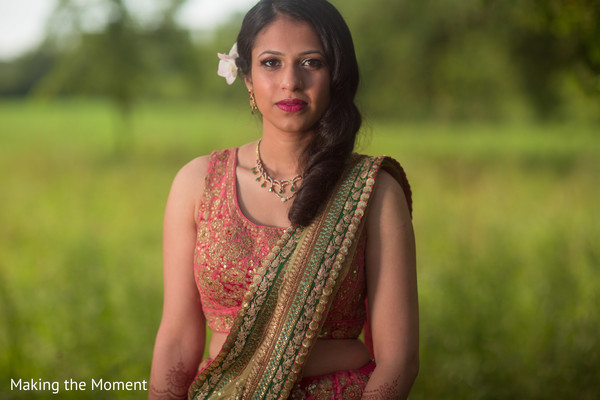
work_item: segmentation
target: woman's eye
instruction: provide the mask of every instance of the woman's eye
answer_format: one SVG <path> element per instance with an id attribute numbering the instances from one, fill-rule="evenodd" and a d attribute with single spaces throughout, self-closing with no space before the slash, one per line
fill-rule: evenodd
<path id="1" fill-rule="evenodd" d="M 262 65 L 268 68 L 273 68 L 278 66 L 279 64 L 279 60 L 271 58 L 261 61 L 261 65 Z"/>
<path id="2" fill-rule="evenodd" d="M 322 61 L 318 59 L 314 59 L 310 58 L 312 59 L 307 59 L 302 62 L 302 64 L 303 66 L 315 69 L 321 68 L 324 64 L 323 61 Z"/>

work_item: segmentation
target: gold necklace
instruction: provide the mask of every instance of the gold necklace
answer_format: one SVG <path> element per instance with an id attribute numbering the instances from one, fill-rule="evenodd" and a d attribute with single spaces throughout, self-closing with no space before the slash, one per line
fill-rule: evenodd
<path id="1" fill-rule="evenodd" d="M 266 188 L 268 185 L 268 191 L 274 194 L 283 202 L 288 201 L 296 195 L 297 191 L 295 184 L 299 181 L 303 179 L 302 175 L 300 174 L 291 179 L 278 180 L 269 176 L 262 162 L 260 154 L 260 146 L 261 140 L 259 140 L 256 149 L 256 164 L 252 169 L 252 174 L 257 175 L 256 179 L 257 183 L 262 181 L 261 187 Z M 288 185 L 290 194 L 286 195 Z"/>

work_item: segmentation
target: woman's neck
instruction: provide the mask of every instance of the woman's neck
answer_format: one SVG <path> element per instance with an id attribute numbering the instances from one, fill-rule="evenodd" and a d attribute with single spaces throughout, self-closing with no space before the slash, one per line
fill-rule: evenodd
<path id="1" fill-rule="evenodd" d="M 263 164 L 272 178 L 279 179 L 287 179 L 301 173 L 299 162 L 302 154 L 312 138 L 312 134 L 308 133 L 300 134 L 288 133 L 279 133 L 271 134 L 268 132 L 263 132 L 263 137 L 260 144 L 260 156 Z"/>

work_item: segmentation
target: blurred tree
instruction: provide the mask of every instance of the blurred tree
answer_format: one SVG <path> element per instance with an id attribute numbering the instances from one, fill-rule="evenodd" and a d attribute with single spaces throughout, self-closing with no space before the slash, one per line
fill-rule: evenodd
<path id="1" fill-rule="evenodd" d="M 538 49 L 539 55 L 547 56 L 546 61 L 537 69 L 542 71 L 542 76 L 567 69 L 576 74 L 584 89 L 596 98 L 600 98 L 600 0 L 526 0 L 515 4 L 514 8 L 516 17 L 512 19 L 520 23 L 521 32 L 525 31 L 525 36 L 535 42 L 536 46 L 529 46 L 530 50 Z M 542 96 L 545 91 L 537 84 L 532 92 Z M 535 73 L 528 73 L 528 78 L 535 80 Z M 533 72 L 531 67 L 526 69 Z"/>
<path id="2" fill-rule="evenodd" d="M 40 84 L 37 93 L 50 96 L 64 93 L 79 94 L 97 94 L 106 95 L 115 106 L 120 116 L 119 125 L 116 131 L 116 149 L 120 152 L 125 151 L 131 144 L 130 122 L 132 109 L 138 93 L 144 71 L 137 39 L 137 34 L 130 14 L 122 0 L 101 0 L 89 2 L 82 2 L 75 0 L 60 0 L 48 24 L 48 40 L 62 51 L 61 57 L 56 65 Z M 99 25 L 96 32 L 89 32 L 86 28 L 94 14 L 102 15 L 103 21 L 93 21 Z"/>
<path id="3" fill-rule="evenodd" d="M 0 97 L 22 97 L 27 95 L 34 89 L 37 84 L 52 68 L 58 56 L 53 52 L 41 49 L 22 55 L 14 61 L 6 62 L 0 62 Z"/>
<path id="4" fill-rule="evenodd" d="M 55 66 L 37 87 L 37 94 L 48 96 L 67 94 L 105 95 L 114 105 L 120 116 L 116 132 L 116 148 L 118 152 L 123 152 L 132 146 L 132 141 L 130 124 L 132 111 L 136 101 L 145 95 L 169 91 L 168 87 L 186 86 L 177 75 L 193 76 L 194 50 L 188 33 L 175 25 L 175 15 L 185 0 L 163 0 L 155 5 L 155 14 L 136 18 L 129 9 L 125 0 L 60 0 L 48 24 L 48 39 L 46 45 L 57 49 L 61 55 Z M 159 82 L 168 82 L 161 89 Z"/>
<path id="5" fill-rule="evenodd" d="M 485 3 L 480 0 L 448 0 L 444 1 L 424 0 L 417 2 L 405 0 L 373 0 L 369 2 L 357 1 L 340 1 L 339 6 L 347 17 L 355 39 L 364 84 L 361 95 L 369 114 L 408 118 L 434 118 L 455 119 L 474 118 L 497 119 L 505 114 L 504 105 L 516 93 L 511 81 L 503 78 L 513 73 L 503 29 L 494 3 Z"/>
<path id="6" fill-rule="evenodd" d="M 600 75 L 600 0 L 529 0 L 520 15 L 523 22 L 535 30 L 551 34 L 557 38 L 567 41 L 571 44 L 575 58 L 589 69 L 595 75 Z"/>

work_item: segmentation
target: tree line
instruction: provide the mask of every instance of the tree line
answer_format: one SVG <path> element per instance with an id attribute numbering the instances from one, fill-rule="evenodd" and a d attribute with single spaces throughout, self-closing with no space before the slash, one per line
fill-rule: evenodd
<path id="1" fill-rule="evenodd" d="M 543 120 L 569 117 L 571 104 L 584 104 L 597 111 L 600 107 L 600 0 L 422 0 L 417 2 L 409 0 L 338 0 L 333 2 L 345 16 L 353 33 L 361 68 L 362 80 L 358 101 L 370 116 L 411 119 L 471 119 L 500 120 L 518 110 Z M 228 22 L 200 36 L 176 23 L 176 15 L 185 4 L 186 0 L 155 0 L 154 14 L 142 16 L 124 0 L 60 0 L 47 24 L 47 38 L 40 47 L 13 61 L 0 64 L 0 97 L 102 96 L 110 99 L 125 117 L 130 113 L 136 102 L 142 99 L 175 99 L 245 101 L 239 90 L 231 90 L 216 76 L 217 52 L 227 52 L 235 39 L 242 15 L 235 15 Z"/>

